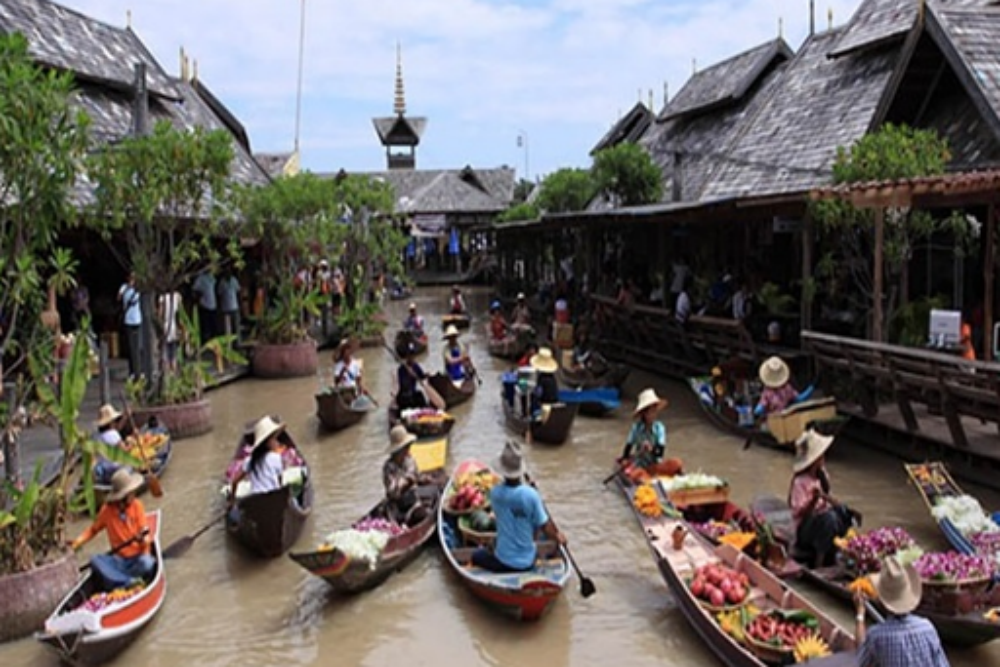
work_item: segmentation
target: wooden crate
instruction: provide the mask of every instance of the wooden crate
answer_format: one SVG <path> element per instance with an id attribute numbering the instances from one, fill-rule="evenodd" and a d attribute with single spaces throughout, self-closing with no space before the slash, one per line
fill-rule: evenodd
<path id="1" fill-rule="evenodd" d="M 836 407 L 835 402 L 831 397 L 812 401 L 806 401 L 786 409 L 781 412 L 769 415 L 767 419 L 767 426 L 769 431 L 779 443 L 785 444 L 794 443 L 805 430 L 809 422 L 817 420 L 822 421 L 836 418 Z"/>
<path id="2" fill-rule="evenodd" d="M 574 332 L 573 325 L 553 322 L 553 340 L 556 346 L 561 349 L 572 349 L 574 341 Z"/>
<path id="3" fill-rule="evenodd" d="M 710 487 L 675 490 L 667 493 L 668 500 L 676 507 L 681 508 L 696 505 L 700 505 L 724 503 L 728 501 L 730 489 L 728 485 L 717 487 Z"/>

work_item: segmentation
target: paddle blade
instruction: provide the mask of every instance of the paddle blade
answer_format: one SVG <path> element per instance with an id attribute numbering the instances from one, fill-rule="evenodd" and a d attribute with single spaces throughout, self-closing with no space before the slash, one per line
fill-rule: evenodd
<path id="1" fill-rule="evenodd" d="M 163 496 L 163 489 L 157 476 L 153 474 L 146 474 L 146 482 L 152 496 L 159 498 Z"/>
<path id="2" fill-rule="evenodd" d="M 194 542 L 194 536 L 184 536 L 171 544 L 162 551 L 162 555 L 164 559 L 171 559 L 183 556 L 190 548 Z"/>
<path id="3" fill-rule="evenodd" d="M 580 593 L 583 598 L 588 598 L 596 593 L 596 586 L 593 581 L 593 580 L 588 577 L 582 577 L 580 580 Z"/>

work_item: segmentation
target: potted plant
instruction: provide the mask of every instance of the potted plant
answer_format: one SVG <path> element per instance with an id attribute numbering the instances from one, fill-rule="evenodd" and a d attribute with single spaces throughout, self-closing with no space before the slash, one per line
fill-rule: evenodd
<path id="1" fill-rule="evenodd" d="M 150 133 L 133 136 L 91 156 L 87 164 L 88 175 L 95 186 L 95 200 L 91 210 L 93 220 L 103 231 L 113 251 L 123 244 L 122 263 L 135 274 L 142 315 L 142 380 L 132 379 L 131 393 L 141 412 L 158 411 L 175 440 L 207 432 L 211 427 L 211 408 L 203 393 L 205 368 L 202 359 L 202 345 L 198 342 L 177 360 L 176 371 L 169 367 L 165 355 L 153 353 L 163 348 L 163 327 L 156 327 L 156 296 L 175 292 L 203 271 L 216 272 L 225 265 L 242 266 L 241 231 L 230 204 L 230 173 L 233 156 L 232 139 L 225 131 L 183 130 L 161 121 Z M 225 359 L 239 360 L 230 350 L 235 337 L 212 340 L 211 346 L 226 348 Z M 190 337 L 199 333 L 188 319 L 187 330 Z"/>

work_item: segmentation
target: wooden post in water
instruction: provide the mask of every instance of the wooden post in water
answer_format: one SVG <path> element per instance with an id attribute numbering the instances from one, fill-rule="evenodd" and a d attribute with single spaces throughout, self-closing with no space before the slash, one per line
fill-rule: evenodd
<path id="1" fill-rule="evenodd" d="M 995 202 L 991 202 L 988 208 L 985 234 L 984 253 L 984 332 L 984 343 L 983 358 L 987 361 L 993 361 L 993 352 L 994 340 L 993 336 L 996 269 L 995 261 L 996 245 L 996 230 L 1000 211 Z"/>
<path id="2" fill-rule="evenodd" d="M 884 244 L 884 226 L 885 208 L 879 205 L 875 210 L 875 240 L 873 270 L 873 297 L 874 301 L 873 308 L 872 337 L 876 342 L 884 342 L 883 333 L 883 314 Z"/>
<path id="3" fill-rule="evenodd" d="M 99 385 L 101 405 L 109 404 L 111 400 L 110 375 L 108 342 L 102 338 L 99 343 Z"/>
<path id="4" fill-rule="evenodd" d="M 801 309 L 800 314 L 802 330 L 810 330 L 812 326 L 812 302 L 806 299 L 807 284 L 812 280 L 813 272 L 813 261 L 812 257 L 813 245 L 813 221 L 811 215 L 807 212 L 803 220 L 802 229 L 802 288 L 800 297 Z"/>

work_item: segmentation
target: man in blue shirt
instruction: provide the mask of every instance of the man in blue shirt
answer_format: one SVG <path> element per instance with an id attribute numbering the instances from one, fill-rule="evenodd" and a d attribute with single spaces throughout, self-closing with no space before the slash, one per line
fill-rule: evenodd
<path id="1" fill-rule="evenodd" d="M 501 455 L 494 463 L 494 471 L 504 478 L 503 483 L 494 486 L 490 494 L 490 499 L 497 525 L 497 535 L 493 553 L 481 547 L 473 553 L 472 560 L 475 565 L 495 572 L 518 572 L 532 570 L 537 554 L 535 535 L 539 529 L 552 540 L 562 545 L 566 544 L 566 539 L 548 515 L 538 492 L 531 486 L 524 484 L 525 466 L 519 446 L 508 440 Z"/>
<path id="2" fill-rule="evenodd" d="M 118 295 L 123 314 L 123 321 L 129 356 L 129 369 L 130 377 L 136 377 L 140 374 L 142 336 L 141 335 L 142 316 L 140 302 L 140 294 L 136 287 L 136 276 L 134 272 L 130 272 L 125 283 L 120 288 Z"/>
<path id="3" fill-rule="evenodd" d="M 858 664 L 862 667 L 949 667 L 940 639 L 933 625 L 927 619 L 911 614 L 919 605 L 922 593 L 922 583 L 919 575 L 912 565 L 902 565 L 894 556 L 883 560 L 881 574 L 873 575 L 876 590 L 883 605 L 889 613 L 885 621 L 874 626 L 866 635 L 864 623 L 864 599 L 860 593 L 855 596 L 856 614 L 856 639 L 859 645 Z"/>

